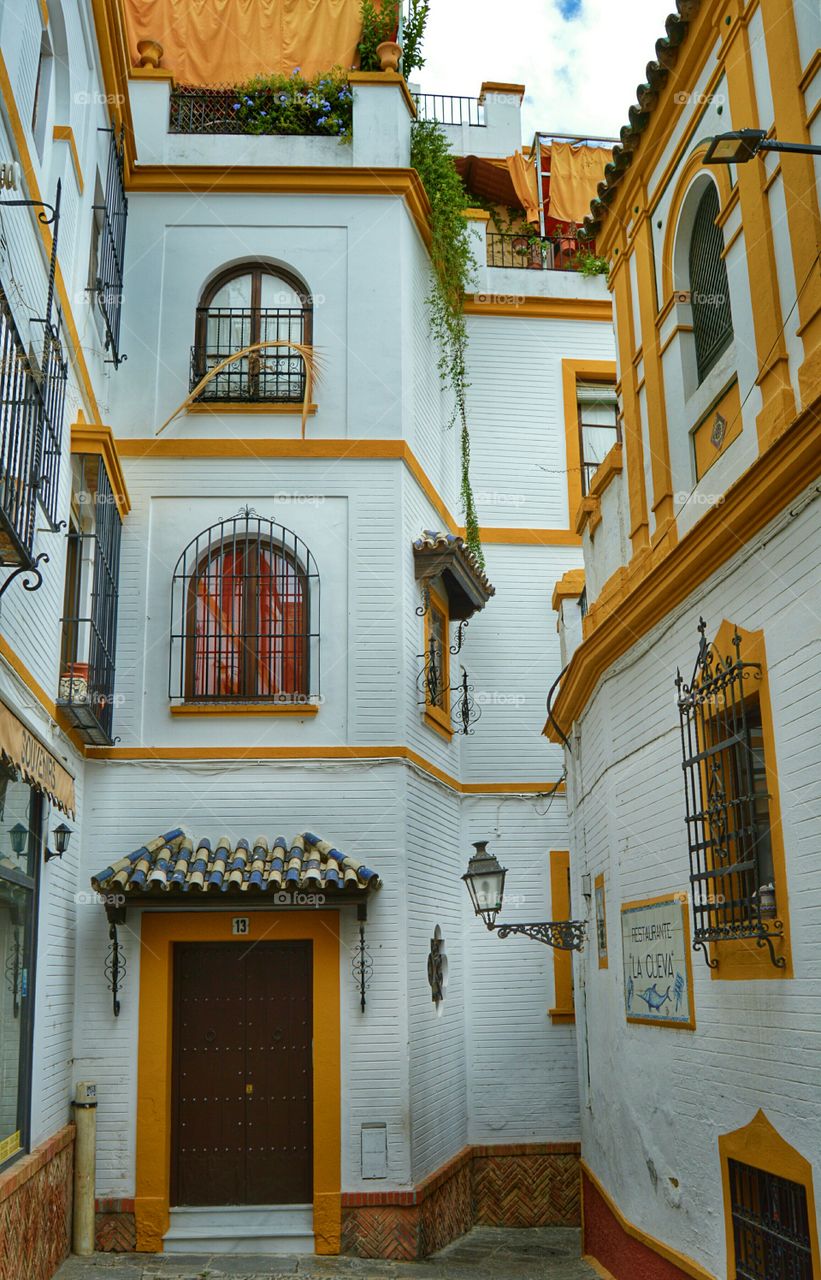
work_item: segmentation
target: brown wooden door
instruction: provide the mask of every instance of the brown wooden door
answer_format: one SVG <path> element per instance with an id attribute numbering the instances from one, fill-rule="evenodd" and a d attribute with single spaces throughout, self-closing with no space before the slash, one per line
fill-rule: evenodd
<path id="1" fill-rule="evenodd" d="M 312 1199 L 312 962 L 310 942 L 256 943 L 184 943 L 175 946 L 174 996 L 171 1191 L 173 1205 L 272 1204 L 309 1203 Z"/>

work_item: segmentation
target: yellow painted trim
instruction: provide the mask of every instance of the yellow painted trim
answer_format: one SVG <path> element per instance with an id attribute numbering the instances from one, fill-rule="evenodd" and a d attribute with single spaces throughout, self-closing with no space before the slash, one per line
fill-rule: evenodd
<path id="1" fill-rule="evenodd" d="M 317 411 L 317 403 L 311 403 L 305 406 L 290 404 L 265 404 L 234 402 L 226 402 L 212 403 L 196 401 L 185 407 L 185 415 L 206 415 L 215 417 L 246 414 L 250 415 L 281 416 L 292 416 L 298 418 L 304 413 L 315 415 Z"/>
<path id="2" fill-rule="evenodd" d="M 729 1160 L 733 1160 L 798 1184 L 804 1188 L 806 1193 L 812 1260 L 812 1276 L 821 1276 L 821 1260 L 814 1192 L 812 1163 L 780 1135 L 762 1110 L 758 1110 L 749 1124 L 730 1133 L 718 1136 L 718 1147 L 721 1164 L 728 1276 L 736 1272 L 735 1242 L 732 1218 L 732 1201 L 730 1191 Z"/>
<path id="3" fill-rule="evenodd" d="M 799 83 L 799 88 L 803 94 L 809 89 L 816 75 L 821 69 L 821 46 L 811 56 L 805 68 L 803 69 Z"/>
<path id="4" fill-rule="evenodd" d="M 165 80 L 170 82 L 170 88 L 173 89 L 176 85 L 174 74 L 170 69 L 161 67 L 157 68 L 150 66 L 140 66 L 138 65 L 129 67 L 129 80 L 154 80 L 161 81 Z"/>
<path id="5" fill-rule="evenodd" d="M 743 426 L 739 388 L 736 378 L 704 415 L 692 432 L 692 443 L 696 477 L 699 481 L 729 447 L 741 434 Z M 725 418 L 727 425 L 724 438 L 719 448 L 715 448 L 710 440 L 715 420 L 719 414 Z"/>
<path id="6" fill-rule="evenodd" d="M 602 873 L 596 876 L 594 883 L 594 919 L 596 935 L 598 966 L 600 970 L 609 968 L 609 945 L 606 910 L 606 896 L 605 877 Z M 598 913 L 597 892 L 601 888 L 602 914 L 602 919 L 604 926 L 605 949 L 602 954 L 598 929 L 599 918 Z"/>
<path id="7" fill-rule="evenodd" d="M 623 581 L 605 610 L 592 605 L 585 621 L 584 641 L 573 655 L 552 711 L 565 732 L 579 718 L 601 675 L 624 653 L 754 537 L 807 486 L 807 477 L 821 472 L 821 434 L 818 429 L 821 406 L 821 396 L 725 492 L 723 504 L 712 507 L 674 547 L 660 555 L 654 551 L 633 558 L 629 566 L 622 568 Z M 543 730 L 552 741 L 561 740 L 549 721 Z"/>
<path id="8" fill-rule="evenodd" d="M 782 939 L 774 942 L 775 954 L 786 959 L 786 968 L 778 969 L 772 964 L 767 947 L 758 947 L 751 939 L 711 944 L 710 951 L 711 959 L 717 961 L 717 967 L 709 970 L 712 981 L 743 980 L 780 981 L 792 979 L 794 975 L 792 955 L 787 869 L 782 823 L 778 766 L 764 636 L 763 630 L 748 631 L 725 619 L 712 640 L 717 653 L 734 660 L 735 652 L 731 639 L 737 631 L 742 640 L 741 653 L 744 661 L 761 664 L 761 680 L 750 680 L 747 695 L 757 694 L 761 714 L 765 764 L 769 797 L 769 811 L 775 894 L 778 916 L 784 926 Z"/>
<path id="9" fill-rule="evenodd" d="M 490 213 L 483 209 L 469 207 L 462 210 L 462 215 L 470 221 L 488 222 L 490 219 Z"/>
<path id="10" fill-rule="evenodd" d="M 663 356 L 674 341 L 678 338 L 681 333 L 693 333 L 693 324 L 680 324 L 675 326 L 662 342 L 659 348 L 659 354 Z"/>
<path id="11" fill-rule="evenodd" d="M 47 0 L 39 0 L 39 2 L 41 13 L 41 19 L 43 28 L 47 28 L 49 24 L 49 18 Z"/>
<path id="12" fill-rule="evenodd" d="M 284 716 L 307 718 L 315 716 L 319 710 L 318 704 L 312 703 L 291 704 L 283 703 L 267 704 L 249 703 L 222 704 L 218 703 L 186 703 L 169 705 L 169 711 L 172 716 L 183 717 Z"/>
<path id="13" fill-rule="evenodd" d="M 687 973 L 690 1017 L 687 1023 L 675 1022 L 660 1018 L 637 1018 L 626 1014 L 626 1022 L 635 1025 L 652 1025 L 674 1030 L 696 1030 L 696 1025 L 691 943 L 692 937 L 688 898 L 684 893 L 667 894 L 621 903 L 619 919 L 628 910 L 670 902 L 674 900 L 681 903 L 683 910 L 683 927 L 685 942 L 685 965 Z"/>
<path id="14" fill-rule="evenodd" d="M 581 1257 L 601 1280 L 616 1280 L 612 1273 L 608 1270 L 591 1255 L 585 1254 Z"/>
<path id="15" fill-rule="evenodd" d="M 415 169 L 314 166 L 241 166 L 225 167 L 204 165 L 176 166 L 149 164 L 131 167 L 127 175 L 127 190 L 142 193 L 186 194 L 205 193 L 211 196 L 231 194 L 363 195 L 403 199 L 426 247 L 431 245 L 430 204 L 419 176 Z"/>
<path id="16" fill-rule="evenodd" d="M 512 94 L 518 96 L 520 100 L 524 97 L 526 86 L 522 84 L 514 83 L 485 81 L 482 84 L 478 101 L 482 103 L 486 93 L 493 93 Z"/>
<path id="17" fill-rule="evenodd" d="M 576 532 L 580 537 L 577 515 L 582 499 L 581 470 L 577 385 L 578 381 L 585 381 L 615 384 L 617 374 L 615 361 L 575 359 L 562 359 L 562 385 L 564 412 L 566 461 L 569 517 L 572 522 L 576 518 Z"/>
<path id="18" fill-rule="evenodd" d="M 601 503 L 598 497 L 591 495 L 587 495 L 580 501 L 575 518 L 575 528 L 580 537 L 589 523 L 590 537 L 601 522 Z"/>
<path id="19" fill-rule="evenodd" d="M 111 427 L 100 423 L 88 423 L 79 420 L 71 426 L 71 454 L 90 454 L 102 457 L 108 478 L 121 518 L 125 519 L 132 508 L 120 460 L 117 441 L 113 434 Z"/>
<path id="20" fill-rule="evenodd" d="M 464 536 L 465 532 L 448 508 L 407 443 L 397 439 L 370 440 L 364 439 L 265 439 L 232 437 L 168 438 L 119 438 L 118 449 L 121 457 L 165 459 L 216 458 L 266 459 L 273 458 L 305 458 L 335 460 L 397 460 L 404 463 L 449 529 Z M 489 544 L 552 546 L 580 546 L 580 538 L 570 529 L 481 526 L 480 533 L 482 541 Z"/>
<path id="21" fill-rule="evenodd" d="M 581 1158 L 580 1166 L 584 1175 L 591 1183 L 606 1205 L 609 1211 L 626 1234 L 682 1271 L 693 1280 L 717 1280 L 713 1276 L 692 1259 L 651 1236 L 628 1220 L 585 1160 Z M 582 1180 L 582 1200 L 584 1193 Z"/>
<path id="22" fill-rule="evenodd" d="M 655 517 L 655 532 L 668 528 L 675 520 L 673 501 L 663 364 L 657 333 L 654 322 L 657 311 L 656 266 L 651 223 L 648 217 L 642 216 L 635 235 L 635 255 L 638 299 L 644 356 L 643 373 L 652 488 L 651 508 Z"/>
<path id="23" fill-rule="evenodd" d="M 75 138 L 73 130 L 70 125 L 54 125 L 53 130 L 53 136 L 55 140 L 62 140 L 68 142 L 79 193 L 82 196 L 84 189 L 84 182 Z"/>
<path id="24" fill-rule="evenodd" d="M 611 301 L 556 297 L 548 298 L 524 296 L 517 301 L 496 301 L 500 295 L 488 293 L 466 294 L 463 309 L 466 315 L 486 315 L 516 318 L 577 320 L 592 321 L 605 323 L 612 322 L 613 310 Z"/>
<path id="25" fill-rule="evenodd" d="M 411 119 L 416 119 L 417 115 L 416 105 L 411 95 L 404 77 L 400 73 L 389 71 L 367 72 L 351 70 L 348 74 L 348 82 L 352 85 L 369 85 L 379 87 L 399 87 L 406 104 Z"/>
<path id="26" fill-rule="evenodd" d="M 678 295 L 673 278 L 673 248 L 684 201 L 697 174 L 705 171 L 703 160 L 709 144 L 705 142 L 692 151 L 678 173 L 666 220 L 662 252 L 662 294 L 667 300 L 657 318 L 657 323 L 661 322 L 666 308 L 671 307 Z M 710 166 L 707 170 L 717 189 L 720 209 L 716 224 L 721 229 L 740 199 L 738 186 L 731 187 L 727 166 Z M 689 290 L 689 280 L 683 287 Z"/>
<path id="27" fill-rule="evenodd" d="M 58 261 L 55 274 L 55 286 L 61 303 L 65 325 L 73 356 L 73 367 L 86 402 L 86 409 L 93 420 L 98 421 L 101 417 L 73 315 L 70 296 Z M 3 55 L 0 50 L 0 95 L 5 105 L 8 121 L 30 196 L 35 200 L 42 199 L 34 167 Z M 35 223 L 42 240 L 47 260 L 51 252 L 52 237 L 50 228 L 36 219 Z"/>
<path id="28" fill-rule="evenodd" d="M 142 914 L 140 944 L 135 1214 L 138 1252 L 163 1252 L 163 1236 L 169 1225 L 172 1068 L 173 944 L 177 942 L 231 942 L 231 909 L 217 912 L 146 912 Z M 313 1125 L 314 1233 L 317 1254 L 338 1254 L 340 1247 L 341 1221 L 341 1065 L 340 1032 L 339 911 L 325 910 L 317 912 L 256 911 L 249 913 L 249 933 L 242 942 L 304 940 L 312 942 L 313 1020 Z"/>
<path id="29" fill-rule="evenodd" d="M 608 452 L 594 473 L 590 481 L 589 492 L 595 498 L 600 498 L 615 478 L 623 471 L 623 448 L 621 443 L 617 442 Z"/>
<path id="30" fill-rule="evenodd" d="M 551 600 L 551 604 L 554 611 L 558 612 L 564 599 L 578 599 L 584 589 L 585 581 L 585 571 L 582 567 L 565 571 L 561 578 L 555 583 Z"/>
<path id="31" fill-rule="evenodd" d="M 636 554 L 648 546 L 649 540 L 647 497 L 644 469 L 644 447 L 641 423 L 641 412 L 638 381 L 638 365 L 643 357 L 643 348 L 640 343 L 637 348 L 630 272 L 627 267 L 619 276 L 615 286 L 616 339 L 622 376 L 622 394 L 620 398 L 623 410 L 622 426 L 627 456 L 627 482 L 629 513 L 629 531 L 633 550 Z"/>
<path id="32" fill-rule="evenodd" d="M 41 707 L 59 727 L 81 757 L 85 755 L 85 745 L 74 727 L 68 720 L 63 711 L 45 691 L 3 636 L 0 634 L 0 654 L 30 691 Z"/>
<path id="33" fill-rule="evenodd" d="M 554 1006 L 549 1011 L 551 1023 L 575 1023 L 572 953 L 553 948 L 554 995 Z M 550 879 L 551 901 L 549 919 L 556 921 L 569 920 L 571 910 L 569 884 L 570 854 L 568 850 L 551 850 L 550 855 Z"/>
<path id="34" fill-rule="evenodd" d="M 363 760 L 388 759 L 412 764 L 457 792 L 467 794 L 525 794 L 546 795 L 555 791 L 564 795 L 565 785 L 544 781 L 462 782 L 407 746 L 381 746 L 290 746 L 272 747 L 258 746 L 244 747 L 214 746 L 198 747 L 176 746 L 102 747 L 88 746 L 85 750 L 86 757 L 93 760 L 131 761 L 236 760 L 251 762 L 281 760 Z"/>

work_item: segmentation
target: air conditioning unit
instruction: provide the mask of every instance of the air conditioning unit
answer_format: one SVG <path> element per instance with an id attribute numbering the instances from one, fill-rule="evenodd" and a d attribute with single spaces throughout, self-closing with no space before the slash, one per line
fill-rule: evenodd
<path id="1" fill-rule="evenodd" d="M 0 163 L 0 190 L 4 190 L 19 191 L 21 186 L 21 169 L 19 163 L 14 161 Z"/>

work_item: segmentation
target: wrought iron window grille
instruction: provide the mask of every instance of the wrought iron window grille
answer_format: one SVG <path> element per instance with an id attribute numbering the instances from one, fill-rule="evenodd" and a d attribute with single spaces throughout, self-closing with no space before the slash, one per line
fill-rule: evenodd
<path id="1" fill-rule="evenodd" d="M 700 635 L 697 659 L 689 684 L 677 671 L 676 682 L 682 748 L 693 917 L 693 946 L 713 969 L 718 966 L 718 958 L 710 953 L 712 945 L 748 939 L 767 949 L 774 967 L 785 968 L 786 958 L 776 955 L 775 944 L 783 937 L 784 923 L 776 918 L 771 867 L 765 864 L 769 849 L 769 819 L 761 814 L 766 797 L 756 779 L 752 699 L 756 696 L 752 684 L 761 677 L 761 664 L 743 660 L 739 634 L 732 637 L 733 653 L 721 654 L 706 638 L 706 622 L 701 618 L 698 628 Z"/>
<path id="2" fill-rule="evenodd" d="M 124 256 L 128 206 L 124 182 L 124 128 L 120 128 L 119 136 L 115 128 L 98 130 L 111 134 L 103 205 L 93 205 L 94 214 L 99 216 L 99 224 L 95 280 L 89 291 L 95 295 L 105 328 L 105 348 L 112 356 L 106 363 L 113 363 L 116 369 L 128 357 L 120 351 L 121 314 L 124 282 Z"/>
<path id="3" fill-rule="evenodd" d="M 290 530 L 246 507 L 230 518 L 220 520 L 193 539 L 180 555 L 172 579 L 171 606 L 172 627 L 169 666 L 169 698 L 191 702 L 215 703 L 246 702 L 295 705 L 316 703 L 320 696 L 320 576 L 314 559 L 305 542 Z"/>
<path id="4" fill-rule="evenodd" d="M 700 384 L 733 340 L 733 327 L 726 265 L 723 257 L 724 243 L 722 231 L 715 221 L 719 213 L 719 199 L 717 189 L 710 181 L 700 198 L 692 227 L 689 252 L 690 299 L 698 378 Z"/>
<path id="5" fill-rule="evenodd" d="M 306 341 L 306 314 L 304 308 L 217 308 L 203 307 L 196 311 L 197 342 L 191 349 L 190 380 L 189 390 L 194 391 L 202 379 L 221 362 L 255 343 L 270 341 L 285 341 L 303 345 Z M 305 396 L 306 376 L 305 363 L 300 353 L 286 346 L 253 352 L 216 372 L 196 398 L 200 401 L 301 404 Z"/>
<path id="6" fill-rule="evenodd" d="M 0 597 L 19 575 L 25 590 L 34 591 L 43 583 L 39 564 L 49 562 L 45 551 L 35 556 L 33 550 L 38 500 L 48 520 L 50 532 L 60 527 L 57 521 L 63 421 L 67 371 L 61 336 L 62 317 L 59 308 L 54 319 L 53 306 L 61 195 L 61 184 L 58 180 L 54 206 L 45 206 L 37 217 L 53 228 L 45 313 L 40 320 L 44 328 L 44 342 L 40 368 L 36 369 L 16 325 L 6 292 L 0 286 L 0 564 L 14 567 L 0 586 Z M 2 203 L 39 206 L 44 202 L 19 200 Z M 45 217 L 44 208 L 51 209 L 51 217 Z"/>
<path id="7" fill-rule="evenodd" d="M 812 1280 L 814 1275 L 806 1188 L 801 1185 L 764 1170 L 730 1159 L 728 1163 L 730 1200 L 735 1259 L 735 1274 L 742 1280 L 769 1280 L 774 1277 L 796 1280 Z"/>
<path id="8" fill-rule="evenodd" d="M 441 645 L 437 644 L 435 637 L 431 636 L 426 651 L 416 656 L 422 665 L 417 680 L 417 688 L 422 695 L 417 704 L 422 707 L 437 707 L 444 710 L 448 695 L 455 694 L 455 698 L 450 700 L 450 718 L 459 725 L 458 733 L 465 736 L 472 735 L 475 731 L 473 727 L 481 716 L 481 707 L 476 704 L 475 689 L 464 667 L 460 665 L 461 677 L 456 685 L 444 685 Z M 454 655 L 461 650 L 461 625 L 457 645 L 449 646 L 449 652 Z"/>
<path id="9" fill-rule="evenodd" d="M 58 702 L 86 743 L 109 746 L 112 742 L 121 532 L 122 524 L 104 464 L 102 458 L 96 460 L 94 487 L 94 528 L 88 532 L 73 530 L 67 534 L 68 545 L 64 616 L 62 620 L 62 661 Z"/>

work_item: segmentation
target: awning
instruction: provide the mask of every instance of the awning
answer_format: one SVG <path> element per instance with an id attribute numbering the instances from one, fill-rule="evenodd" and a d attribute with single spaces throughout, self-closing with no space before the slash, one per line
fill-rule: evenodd
<path id="1" fill-rule="evenodd" d="M 122 895 L 130 904 L 170 896 L 178 900 L 186 894 L 189 901 L 200 899 L 202 894 L 233 896 L 246 893 L 251 896 L 308 893 L 342 896 L 379 888 L 381 882 L 377 873 L 316 835 L 306 832 L 287 840 L 283 837 L 233 840 L 221 835 L 214 844 L 203 836 L 196 843 L 179 827 L 159 836 L 115 862 L 91 878 L 93 889 L 104 895 Z"/>
<path id="2" fill-rule="evenodd" d="M 7 762 L 20 772 L 25 782 L 44 793 L 56 807 L 73 819 L 75 815 L 75 794 L 73 777 L 48 749 L 5 704 L 0 703 L 0 751 Z"/>
<path id="3" fill-rule="evenodd" d="M 440 578 L 448 600 L 450 619 L 456 621 L 466 620 L 483 608 L 496 591 L 462 538 L 458 536 L 425 529 L 420 538 L 414 541 L 413 548 L 416 580 L 428 583 Z"/>

